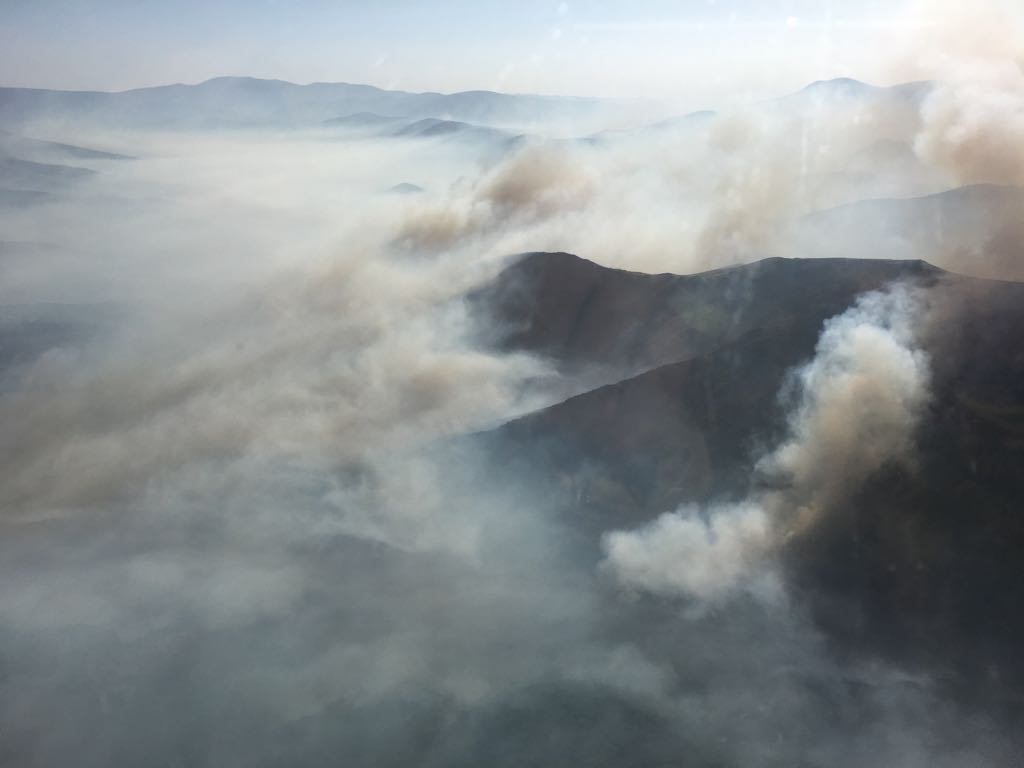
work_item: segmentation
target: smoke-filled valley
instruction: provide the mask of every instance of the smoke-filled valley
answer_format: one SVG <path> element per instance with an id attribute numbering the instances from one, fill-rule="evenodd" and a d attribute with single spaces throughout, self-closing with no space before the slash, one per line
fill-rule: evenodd
<path id="1" fill-rule="evenodd" d="M 1000 45 L 951 45 L 940 29 L 914 49 L 922 79 L 881 88 L 849 79 L 821 81 L 774 99 L 681 116 L 640 101 L 470 92 L 447 94 L 238 78 L 110 93 L 0 87 L 0 766 L 693 766 L 697 768 L 1015 766 L 1024 752 L 1024 524 L 1024 295 L 1023 36 L 1006 35 L 1009 16 L 997 18 Z"/>

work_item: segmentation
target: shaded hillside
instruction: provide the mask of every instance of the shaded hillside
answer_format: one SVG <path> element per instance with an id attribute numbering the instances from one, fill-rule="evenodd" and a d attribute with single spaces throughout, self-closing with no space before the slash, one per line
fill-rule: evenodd
<path id="1" fill-rule="evenodd" d="M 769 335 L 817 331 L 822 321 L 848 307 L 858 294 L 900 278 L 926 276 L 936 271 L 926 263 L 883 260 L 791 260 L 772 258 L 744 266 L 685 276 L 667 274 L 653 275 L 606 268 L 567 253 L 532 253 L 519 258 L 489 286 L 473 295 L 471 301 L 489 325 L 488 341 L 506 349 L 525 350 L 549 357 L 566 373 L 597 369 L 607 371 L 609 381 L 668 363 L 699 356 L 755 331 Z"/>
<path id="2" fill-rule="evenodd" d="M 570 505 L 581 513 L 578 523 L 588 536 L 596 537 L 608 529 L 633 526 L 681 503 L 741 496 L 749 486 L 755 448 L 780 434 L 785 421 L 775 399 L 787 370 L 808 358 L 817 334 L 804 332 L 782 338 L 758 333 L 695 359 L 664 365 L 631 378 L 590 391 L 507 424 L 494 435 L 505 460 L 539 467 L 566 490 Z"/>
<path id="3" fill-rule="evenodd" d="M 917 467 L 910 469 L 893 468 L 879 475 L 790 547 L 787 560 L 795 580 L 812 595 L 822 624 L 852 648 L 882 648 L 924 668 L 930 663 L 949 664 L 962 672 L 971 687 L 1009 686 L 1024 717 L 1024 562 L 1024 520 L 1020 513 L 1024 492 L 1024 318 L 1024 284 L 960 280 L 942 286 L 946 315 L 926 341 L 933 374 L 933 402 L 918 431 Z"/>
<path id="4" fill-rule="evenodd" d="M 1016 650 L 1024 645 L 1024 522 L 1019 512 L 1024 486 L 1024 285 L 959 278 L 919 263 L 775 260 L 695 277 L 649 276 L 607 270 L 565 254 L 529 256 L 517 267 L 528 279 L 518 281 L 515 302 L 502 304 L 503 316 L 528 318 L 504 339 L 509 346 L 540 350 L 570 364 L 623 362 L 625 367 L 691 351 L 699 344 L 715 348 L 594 390 L 512 422 L 482 438 L 512 476 L 525 474 L 552 496 L 596 559 L 598 538 L 605 530 L 634 527 L 682 503 L 737 499 L 765 480 L 754 472 L 754 460 L 784 435 L 786 412 L 779 398 L 789 371 L 812 357 L 823 320 L 845 310 L 859 290 L 903 276 L 927 283 L 938 309 L 924 343 L 932 361 L 933 399 L 918 432 L 919 455 L 915 468 L 887 467 L 823 517 L 823 522 L 789 542 L 784 559 L 793 584 L 838 646 L 859 653 L 892 655 L 913 666 L 955 673 L 958 689 L 998 690 L 1013 699 L 1024 682 L 1024 661 Z M 685 306 L 725 308 L 727 325 L 692 327 Z"/>

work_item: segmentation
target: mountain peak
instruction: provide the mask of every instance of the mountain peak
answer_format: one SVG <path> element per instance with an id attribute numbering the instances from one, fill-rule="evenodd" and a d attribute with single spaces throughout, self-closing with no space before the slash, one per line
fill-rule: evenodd
<path id="1" fill-rule="evenodd" d="M 803 88 L 802 91 L 834 90 L 861 91 L 861 92 L 875 90 L 876 86 L 848 77 L 839 77 L 835 78 L 814 81 Z"/>

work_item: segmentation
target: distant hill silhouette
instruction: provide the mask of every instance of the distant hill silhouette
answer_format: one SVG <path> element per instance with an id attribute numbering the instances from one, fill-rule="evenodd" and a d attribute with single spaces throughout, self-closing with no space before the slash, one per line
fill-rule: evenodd
<path id="1" fill-rule="evenodd" d="M 194 85 L 177 84 L 116 92 L 47 90 L 23 88 L 0 88 L 0 125 L 15 126 L 48 120 L 76 120 L 106 126 L 145 128 L 195 128 L 283 126 L 315 126 L 342 116 L 364 113 L 419 119 L 427 117 L 488 125 L 593 117 L 609 103 L 596 99 L 508 94 L 485 91 L 470 91 L 450 94 L 397 92 L 366 85 L 342 83 L 316 83 L 301 85 L 283 81 L 241 77 L 219 77 Z"/>
<path id="2" fill-rule="evenodd" d="M 805 247 L 825 256 L 849 256 L 859 253 L 887 253 L 899 258 L 927 253 L 942 267 L 980 277 L 1024 279 L 1022 234 L 1024 229 L 1024 191 L 1022 187 L 979 184 L 955 188 L 926 196 L 864 200 L 811 214 L 798 224 L 798 235 Z"/>

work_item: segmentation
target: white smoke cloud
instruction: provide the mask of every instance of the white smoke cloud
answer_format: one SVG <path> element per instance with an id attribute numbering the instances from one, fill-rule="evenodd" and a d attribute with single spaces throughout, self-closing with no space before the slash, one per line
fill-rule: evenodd
<path id="1" fill-rule="evenodd" d="M 718 506 L 702 510 L 690 504 L 672 513 L 662 515 L 638 532 L 612 532 L 605 537 L 604 545 L 609 565 L 621 582 L 629 586 L 659 594 L 688 594 L 700 600 L 714 600 L 747 580 L 752 564 L 760 560 L 772 535 L 771 525 L 763 506 L 746 501 L 742 504 Z"/>
<path id="2" fill-rule="evenodd" d="M 788 486 L 781 490 L 758 491 L 740 503 L 700 508 L 690 505 L 665 514 L 639 530 L 610 532 L 604 536 L 605 559 L 603 567 L 629 588 L 661 594 L 685 595 L 701 601 L 716 602 L 742 590 L 763 595 L 774 595 L 771 557 L 787 537 L 800 534 L 886 463 L 908 460 L 912 454 L 914 428 L 929 397 L 929 366 L 926 354 L 915 346 L 923 298 L 914 289 L 899 286 L 865 295 L 850 309 L 825 323 L 813 360 L 797 372 L 798 401 L 789 418 L 789 438 L 757 462 L 761 470 L 779 476 Z"/>

